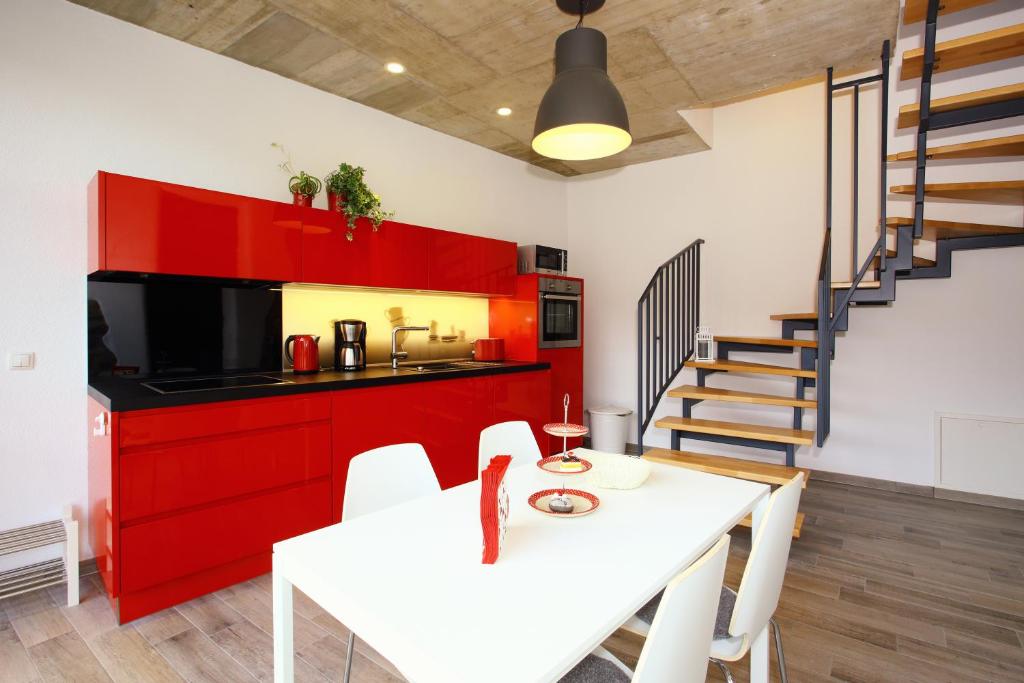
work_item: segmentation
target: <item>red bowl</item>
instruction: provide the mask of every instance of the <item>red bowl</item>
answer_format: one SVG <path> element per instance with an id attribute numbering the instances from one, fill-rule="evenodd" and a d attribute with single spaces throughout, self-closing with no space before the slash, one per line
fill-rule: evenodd
<path id="1" fill-rule="evenodd" d="M 474 347 L 474 360 L 481 361 L 500 361 L 505 359 L 505 346 L 503 338 L 483 338 L 475 340 Z"/>

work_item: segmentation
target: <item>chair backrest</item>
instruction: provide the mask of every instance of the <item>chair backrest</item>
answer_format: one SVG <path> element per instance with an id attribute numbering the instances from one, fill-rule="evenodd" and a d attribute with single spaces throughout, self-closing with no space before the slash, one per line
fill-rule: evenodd
<path id="1" fill-rule="evenodd" d="M 642 651 L 632 679 L 633 683 L 704 683 L 707 675 L 708 657 L 714 632 L 718 606 L 727 561 L 730 538 L 726 535 L 701 557 L 673 579 L 666 587 Z"/>
<path id="2" fill-rule="evenodd" d="M 422 446 L 415 443 L 406 443 L 377 448 L 355 456 L 349 464 L 342 515 L 343 521 L 374 512 L 425 495 L 441 491 L 436 475 Z"/>
<path id="3" fill-rule="evenodd" d="M 509 467 L 535 463 L 543 457 L 532 430 L 526 421 L 510 421 L 496 424 L 488 427 L 481 431 L 479 442 L 478 461 L 478 473 L 487 467 L 492 457 L 496 455 L 512 455 L 512 460 Z"/>
<path id="4" fill-rule="evenodd" d="M 762 520 L 754 536 L 751 550 L 740 585 L 729 629 L 730 635 L 744 638 L 744 652 L 758 633 L 767 626 L 777 607 L 786 572 L 794 527 L 804 478 L 804 474 L 800 473 L 792 480 L 775 491 L 770 498 Z"/>

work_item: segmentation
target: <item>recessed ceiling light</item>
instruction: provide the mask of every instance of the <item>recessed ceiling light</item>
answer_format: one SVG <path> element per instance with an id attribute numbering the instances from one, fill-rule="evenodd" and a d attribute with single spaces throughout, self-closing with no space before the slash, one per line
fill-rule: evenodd
<path id="1" fill-rule="evenodd" d="M 506 117 L 512 115 L 512 109 L 506 106 L 504 106 L 497 109 L 496 113 L 500 116 Z"/>
<path id="2" fill-rule="evenodd" d="M 390 62 L 386 64 L 386 70 L 393 74 L 400 74 L 405 72 L 405 67 L 401 63 L 395 62 Z"/>

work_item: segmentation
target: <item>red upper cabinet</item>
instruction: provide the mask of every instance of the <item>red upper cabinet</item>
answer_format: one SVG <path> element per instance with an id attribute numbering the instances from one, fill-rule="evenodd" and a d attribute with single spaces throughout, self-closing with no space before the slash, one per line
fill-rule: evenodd
<path id="1" fill-rule="evenodd" d="M 101 172 L 90 186 L 90 269 L 280 281 L 301 280 L 302 226 L 299 209 L 288 204 Z"/>
<path id="2" fill-rule="evenodd" d="M 428 264 L 427 253 L 430 229 L 387 220 L 375 232 L 369 220 L 359 219 L 350 241 L 347 237 L 348 227 L 343 217 L 334 212 L 308 208 L 303 210 L 302 281 L 308 283 L 347 285 L 402 289 L 428 289 Z"/>
<path id="3" fill-rule="evenodd" d="M 511 295 L 515 288 L 517 252 L 515 243 L 440 230 L 431 230 L 429 252 L 429 289 L 436 291 L 476 293 L 500 295 Z"/>

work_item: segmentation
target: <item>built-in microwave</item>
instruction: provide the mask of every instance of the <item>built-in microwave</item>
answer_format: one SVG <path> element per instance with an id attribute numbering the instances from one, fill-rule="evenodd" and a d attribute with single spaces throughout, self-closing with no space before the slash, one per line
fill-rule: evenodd
<path id="1" fill-rule="evenodd" d="M 539 348 L 569 348 L 581 346 L 581 324 L 582 306 L 581 285 L 580 281 L 539 277 L 538 282 L 538 315 L 539 323 L 538 344 Z"/>
<path id="2" fill-rule="evenodd" d="M 567 271 L 567 250 L 538 245 L 518 246 L 518 273 L 523 274 L 534 273 L 560 275 L 565 275 Z"/>

